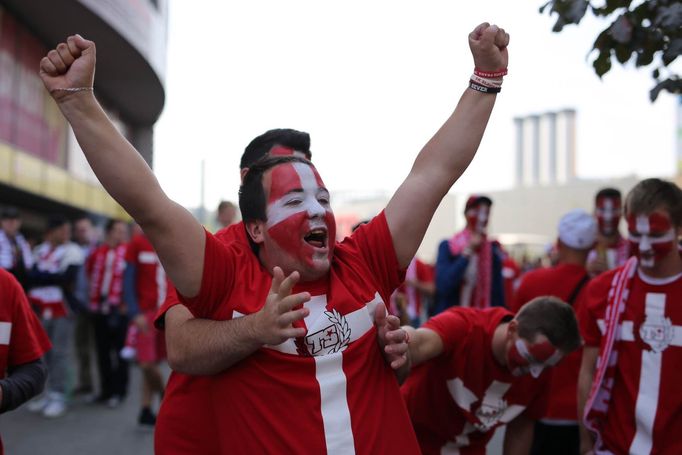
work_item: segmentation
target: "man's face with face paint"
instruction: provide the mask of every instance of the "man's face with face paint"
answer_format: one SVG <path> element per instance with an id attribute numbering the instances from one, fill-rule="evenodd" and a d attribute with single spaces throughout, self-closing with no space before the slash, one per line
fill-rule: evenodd
<path id="1" fill-rule="evenodd" d="M 490 205 L 484 203 L 480 203 L 473 206 L 466 210 L 465 215 L 467 224 L 467 228 L 471 231 L 483 234 L 486 232 L 490 213 Z"/>
<path id="2" fill-rule="evenodd" d="M 658 209 L 648 214 L 640 213 L 636 213 L 629 215 L 627 219 L 631 252 L 639 258 L 640 264 L 643 268 L 652 268 L 669 254 L 677 254 L 677 233 L 666 210 Z"/>
<path id="3" fill-rule="evenodd" d="M 516 335 L 509 342 L 506 358 L 509 371 L 515 376 L 521 376 L 529 373 L 535 378 L 539 377 L 544 369 L 554 366 L 562 359 L 563 355 L 559 350 L 554 347 L 544 335 L 540 334 L 536 336 L 534 344 Z"/>
<path id="4" fill-rule="evenodd" d="M 612 236 L 617 232 L 622 212 L 621 203 L 621 199 L 617 197 L 602 196 L 598 198 L 596 202 L 595 215 L 597 219 L 600 233 L 605 236 Z"/>
<path id="5" fill-rule="evenodd" d="M 296 162 L 278 165 L 263 175 L 263 184 L 267 199 L 267 221 L 264 226 L 263 239 L 263 251 L 269 260 L 271 266 L 278 265 L 288 274 L 295 270 L 301 274 L 302 281 L 310 281 L 321 277 L 329 271 L 335 240 L 335 219 L 329 203 L 329 194 L 315 168 L 310 165 Z"/>

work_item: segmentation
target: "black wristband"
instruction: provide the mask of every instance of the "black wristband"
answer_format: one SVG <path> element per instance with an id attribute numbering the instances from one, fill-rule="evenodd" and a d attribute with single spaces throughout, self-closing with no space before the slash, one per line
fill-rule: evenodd
<path id="1" fill-rule="evenodd" d="M 496 94 L 500 92 L 501 91 L 501 87 L 489 87 L 479 84 L 476 82 L 470 79 L 469 84 L 469 88 L 482 93 L 492 94 Z"/>

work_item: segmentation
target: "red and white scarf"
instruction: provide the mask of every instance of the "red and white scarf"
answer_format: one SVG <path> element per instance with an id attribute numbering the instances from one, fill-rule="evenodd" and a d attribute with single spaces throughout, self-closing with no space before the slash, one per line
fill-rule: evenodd
<path id="1" fill-rule="evenodd" d="M 477 272 L 477 276 L 474 290 L 470 306 L 474 308 L 487 308 L 491 306 L 492 267 L 492 243 L 484 237 L 480 250 L 476 253 L 478 257 Z M 451 254 L 456 256 L 462 254 L 462 251 L 469 245 L 472 234 L 472 231 L 465 229 L 453 236 L 449 241 L 449 247 Z"/>
<path id="2" fill-rule="evenodd" d="M 102 307 L 102 297 L 106 296 L 106 305 L 116 306 L 120 304 L 123 290 L 123 278 L 125 266 L 126 243 L 113 248 L 102 246 L 94 251 L 91 259 L 90 280 L 90 309 L 93 311 L 102 311 L 107 312 L 108 308 Z M 107 261 L 107 257 L 111 251 L 114 255 L 113 260 Z M 108 283 L 105 283 L 105 277 L 109 274 Z"/>
<path id="3" fill-rule="evenodd" d="M 0 268 L 11 269 L 15 267 L 16 263 L 14 252 L 14 246 L 9 238 L 4 231 L 0 230 Z M 18 252 L 22 257 L 25 269 L 31 269 L 34 263 L 34 259 L 30 247 L 28 243 L 21 234 L 17 234 L 14 239 Z"/>
<path id="4" fill-rule="evenodd" d="M 597 362 L 597 369 L 585 407 L 583 417 L 585 426 L 596 435 L 595 447 L 600 447 L 602 443 L 601 435 L 599 429 L 606 418 L 616 371 L 618 347 L 617 343 L 620 341 L 620 332 L 619 328 L 634 275 L 637 268 L 637 259 L 633 255 L 614 276 L 608 296 L 608 302 L 605 314 L 605 332 L 601 339 L 600 346 L 600 355 Z"/>

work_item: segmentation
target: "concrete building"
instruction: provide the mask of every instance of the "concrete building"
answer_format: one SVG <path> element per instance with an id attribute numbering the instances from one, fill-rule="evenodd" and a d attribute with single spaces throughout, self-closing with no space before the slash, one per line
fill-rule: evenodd
<path id="1" fill-rule="evenodd" d="M 125 213 L 104 191 L 92 173 L 80 150 L 71 130 L 42 84 L 38 74 L 39 61 L 48 50 L 71 34 L 78 33 L 97 42 L 97 70 L 94 92 L 118 128 L 139 151 L 149 164 L 153 164 L 153 127 L 163 108 L 165 97 L 164 89 L 167 29 L 167 0 L 0 0 L 0 206 L 13 205 L 19 208 L 29 230 L 39 232 L 46 216 L 56 212 L 71 216 L 87 213 L 97 217 L 126 217 Z"/>

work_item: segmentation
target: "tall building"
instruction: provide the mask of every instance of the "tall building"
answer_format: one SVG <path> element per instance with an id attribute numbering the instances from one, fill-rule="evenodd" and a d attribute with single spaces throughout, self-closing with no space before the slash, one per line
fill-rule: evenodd
<path id="1" fill-rule="evenodd" d="M 566 109 L 559 111 L 514 118 L 516 129 L 516 152 L 515 185 L 525 187 L 541 185 L 565 184 L 574 179 L 576 174 L 575 164 L 576 144 L 576 111 L 572 109 Z"/>
<path id="2" fill-rule="evenodd" d="M 46 53 L 69 35 L 77 33 L 97 43 L 97 68 L 95 84 L 95 94 L 119 130 L 139 151 L 149 164 L 153 164 L 153 128 L 164 106 L 165 94 L 164 88 L 167 29 L 167 0 L 0 0 L 0 206 L 11 205 L 19 208 L 29 228 L 39 232 L 46 216 L 57 212 L 72 216 L 86 213 L 102 217 L 125 217 L 125 213 L 103 190 L 87 164 L 70 128 L 44 87 L 38 73 L 39 61 Z"/>

